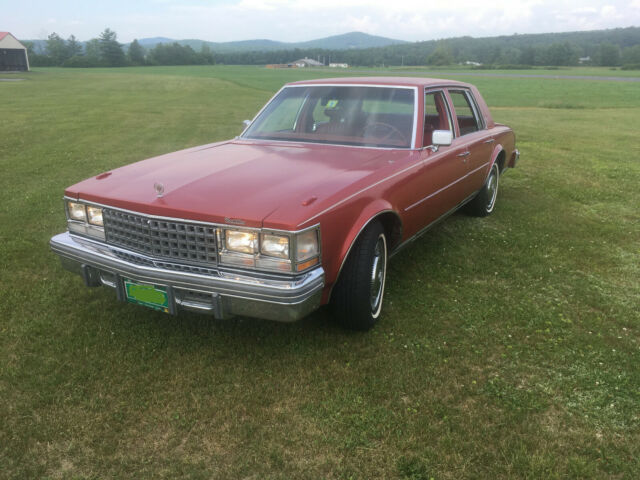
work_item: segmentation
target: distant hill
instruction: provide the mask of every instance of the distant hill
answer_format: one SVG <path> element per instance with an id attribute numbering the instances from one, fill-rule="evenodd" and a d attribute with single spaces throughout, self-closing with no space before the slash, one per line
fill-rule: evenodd
<path id="1" fill-rule="evenodd" d="M 404 41 L 366 34 L 361 32 L 352 32 L 304 42 L 284 42 L 262 39 L 226 42 L 211 42 L 195 39 L 176 40 L 163 37 L 144 38 L 137 41 L 146 48 L 151 48 L 159 43 L 176 43 L 189 46 L 198 51 L 205 43 L 212 51 L 223 53 L 258 51 L 272 51 L 316 48 L 330 50 L 341 50 L 371 48 L 408 43 Z"/>
<path id="2" fill-rule="evenodd" d="M 265 39 L 257 39 L 227 42 L 211 42 L 198 39 L 174 39 L 166 37 L 155 37 L 138 39 L 138 43 L 146 49 L 150 49 L 161 43 L 177 43 L 184 46 L 189 46 L 198 52 L 204 43 L 213 51 L 219 53 L 232 53 L 257 51 L 268 52 L 286 50 L 305 49 L 345 50 L 383 47 L 408 43 L 404 41 L 358 32 L 351 32 L 344 34 L 302 42 L 283 42 Z M 33 43 L 35 51 L 43 54 L 46 46 L 46 40 L 25 40 Z M 126 50 L 129 44 L 127 42 L 124 46 Z"/>
<path id="3" fill-rule="evenodd" d="M 550 66 L 588 64 L 607 66 L 630 65 L 640 65 L 640 26 L 602 30 L 533 34 L 523 34 L 478 38 L 468 36 L 416 42 L 408 42 L 354 32 L 303 42 L 284 42 L 262 39 L 228 42 L 207 42 L 197 39 L 176 40 L 165 37 L 143 38 L 137 41 L 148 50 L 161 43 L 168 44 L 175 42 L 193 48 L 190 58 L 179 61 L 197 62 L 201 61 L 225 64 L 273 64 L 288 63 L 302 57 L 321 58 L 357 66 L 376 66 L 448 65 L 469 62 L 481 63 L 484 69 L 492 65 L 545 65 Z M 35 53 L 44 53 L 46 40 L 33 41 Z M 210 56 L 198 56 L 203 45 L 207 45 L 211 51 Z M 165 59 L 161 62 L 178 61 Z M 45 61 L 42 66 L 51 65 Z"/>
<path id="4" fill-rule="evenodd" d="M 150 38 L 147 38 L 139 39 L 138 42 L 140 45 L 146 48 L 151 48 L 157 44 L 160 43 L 173 43 L 175 40 L 165 37 L 154 37 Z"/>

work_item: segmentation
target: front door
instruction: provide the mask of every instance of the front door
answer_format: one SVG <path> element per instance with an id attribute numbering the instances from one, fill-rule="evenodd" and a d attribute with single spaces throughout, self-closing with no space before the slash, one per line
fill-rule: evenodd
<path id="1" fill-rule="evenodd" d="M 419 195 L 414 203 L 405 207 L 405 215 L 412 219 L 411 223 L 419 226 L 417 230 L 433 222 L 457 206 L 465 197 L 465 181 L 467 174 L 467 162 L 465 156 L 460 154 L 464 152 L 464 146 L 453 145 L 442 146 L 435 152 L 428 148 L 424 148 L 421 153 L 422 165 L 419 174 Z M 423 147 L 428 147 L 432 145 L 432 134 L 434 130 L 446 130 L 453 131 L 452 117 L 447 106 L 446 96 L 442 90 L 434 90 L 425 92 L 424 103 L 424 120 Z"/>

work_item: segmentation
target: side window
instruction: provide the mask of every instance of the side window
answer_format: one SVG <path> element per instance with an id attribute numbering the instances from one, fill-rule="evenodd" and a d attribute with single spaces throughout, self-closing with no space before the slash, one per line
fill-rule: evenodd
<path id="1" fill-rule="evenodd" d="M 443 91 L 425 92 L 425 102 L 424 135 L 423 146 L 428 146 L 432 144 L 432 132 L 435 130 L 453 130 Z"/>
<path id="2" fill-rule="evenodd" d="M 478 131 L 481 127 L 481 123 L 474 108 L 468 92 L 462 91 L 449 91 L 450 96 L 456 113 L 456 117 L 460 131 L 460 135 L 464 135 Z"/>

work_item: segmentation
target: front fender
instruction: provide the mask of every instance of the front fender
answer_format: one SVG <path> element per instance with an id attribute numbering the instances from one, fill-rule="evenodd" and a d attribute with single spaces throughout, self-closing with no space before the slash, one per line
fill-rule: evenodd
<path id="1" fill-rule="evenodd" d="M 400 218 L 396 211 L 388 201 L 381 199 L 377 199 L 365 205 L 362 209 L 349 220 L 342 218 L 338 221 L 335 219 L 328 219 L 326 224 L 334 226 L 341 224 L 347 226 L 346 233 L 343 229 L 339 234 L 327 239 L 329 244 L 328 246 L 324 240 L 326 236 L 323 232 L 323 248 L 326 244 L 331 250 L 326 257 L 323 266 L 325 270 L 325 290 L 323 298 L 323 303 L 328 303 L 333 286 L 337 280 L 347 258 L 360 233 L 373 221 L 382 215 L 391 213 L 397 217 L 399 223 L 401 223 Z M 336 212 L 336 216 L 339 216 L 339 212 Z"/>

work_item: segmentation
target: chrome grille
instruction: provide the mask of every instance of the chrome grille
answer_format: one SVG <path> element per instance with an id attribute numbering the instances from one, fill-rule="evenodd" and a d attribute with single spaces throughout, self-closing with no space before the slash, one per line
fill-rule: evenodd
<path id="1" fill-rule="evenodd" d="M 104 209 L 103 214 L 106 238 L 106 243 L 123 248 L 142 253 L 155 258 L 163 258 L 198 264 L 205 263 L 211 265 L 217 264 L 216 228 L 212 226 L 187 222 L 179 222 L 153 218 L 138 214 L 109 209 Z"/>

